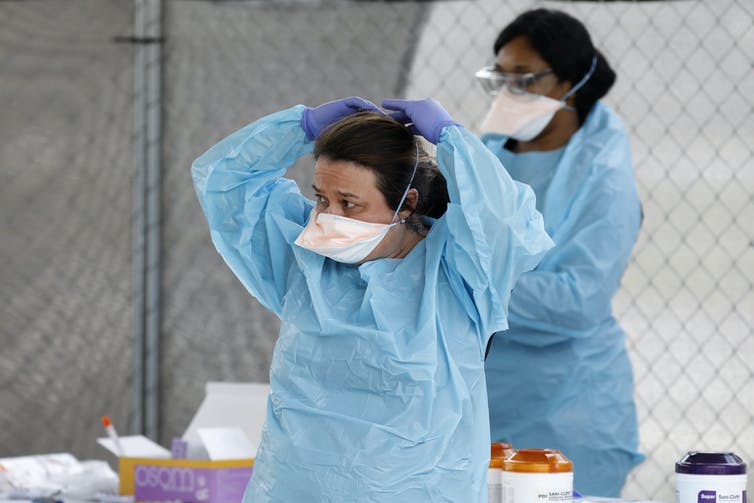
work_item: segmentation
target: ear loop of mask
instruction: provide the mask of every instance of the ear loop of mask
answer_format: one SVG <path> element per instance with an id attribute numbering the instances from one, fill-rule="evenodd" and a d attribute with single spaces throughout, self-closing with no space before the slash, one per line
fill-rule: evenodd
<path id="1" fill-rule="evenodd" d="M 592 59 L 590 67 L 588 71 L 582 79 L 561 98 L 560 101 L 565 102 L 569 97 L 575 93 L 586 84 L 589 79 L 593 74 L 596 67 L 597 59 L 596 53 Z M 564 108 L 571 110 L 575 110 L 575 107 L 568 105 L 567 104 Z"/>
<path id="2" fill-rule="evenodd" d="M 416 159 L 412 174 L 406 188 L 391 220 L 390 224 L 396 223 L 394 222 L 399 213 L 403 203 L 404 203 L 408 193 L 410 191 L 412 183 L 416 173 L 419 161 L 419 145 L 415 138 L 416 154 Z M 401 219 L 398 223 L 405 223 L 405 219 Z"/>

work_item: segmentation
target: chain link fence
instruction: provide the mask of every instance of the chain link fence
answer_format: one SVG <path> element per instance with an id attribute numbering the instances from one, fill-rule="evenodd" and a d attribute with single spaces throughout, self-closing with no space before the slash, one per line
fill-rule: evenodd
<path id="1" fill-rule="evenodd" d="M 191 161 L 222 137 L 264 114 L 299 103 L 312 105 L 350 94 L 369 98 L 434 96 L 460 121 L 475 130 L 490 102 L 472 79 L 474 71 L 493 60 L 492 43 L 499 29 L 521 11 L 538 5 L 559 8 L 583 20 L 619 76 L 606 101 L 623 117 L 629 130 L 645 218 L 638 244 L 613 306 L 627 334 L 635 375 L 642 450 L 648 457 L 630 476 L 623 495 L 673 501 L 673 463 L 688 449 L 734 450 L 750 464 L 754 459 L 754 150 L 754 4 L 749 0 L 584 2 L 504 0 L 433 2 L 377 2 L 334 0 L 162 0 L 161 61 L 161 111 L 161 179 L 160 328 L 158 429 L 163 443 L 183 431 L 202 398 L 207 380 L 265 381 L 279 323 L 240 286 L 213 248 L 187 172 Z M 0 456 L 66 450 L 84 458 L 105 456 L 93 439 L 100 434 L 98 416 L 108 413 L 117 425 L 139 424 L 136 395 L 149 394 L 132 362 L 143 357 L 134 347 L 134 216 L 144 209 L 132 198 L 136 179 L 134 119 L 134 4 L 115 0 L 70 0 L 62 10 L 51 0 L 0 2 L 0 377 Z M 290 172 L 305 192 L 312 182 L 312 162 L 304 158 Z"/>
<path id="2" fill-rule="evenodd" d="M 112 42 L 112 35 L 130 31 L 132 8 L 129 2 L 98 2 L 74 0 L 62 7 L 56 2 L 0 2 L 0 457 L 28 453 L 71 451 L 91 457 L 104 454 L 94 443 L 100 415 L 110 413 L 114 420 L 125 424 L 130 410 L 132 354 L 131 338 L 130 241 L 131 181 L 133 166 L 132 146 L 132 47 Z"/>

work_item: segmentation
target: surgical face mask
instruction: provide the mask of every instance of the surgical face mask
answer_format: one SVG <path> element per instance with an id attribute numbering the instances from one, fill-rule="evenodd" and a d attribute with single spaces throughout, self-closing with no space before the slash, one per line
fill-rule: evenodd
<path id="1" fill-rule="evenodd" d="M 367 222 L 327 213 L 317 213 L 316 208 L 312 210 L 308 223 L 296 240 L 295 244 L 336 261 L 349 264 L 359 263 L 369 256 L 384 238 L 392 227 L 404 223 L 405 220 L 396 221 L 400 209 L 409 191 L 417 169 L 419 157 L 418 145 L 417 143 L 416 160 L 411 177 L 407 186 L 389 224 Z"/>
<path id="2" fill-rule="evenodd" d="M 523 142 L 531 141 L 539 135 L 549 123 L 557 111 L 563 108 L 574 109 L 566 104 L 566 100 L 583 86 L 593 74 L 597 59 L 594 55 L 589 71 L 568 93 L 559 100 L 538 94 L 513 94 L 504 85 L 499 91 L 480 127 L 482 133 L 498 133 Z"/>
<path id="3" fill-rule="evenodd" d="M 507 89 L 503 88 L 499 92 L 481 125 L 481 133 L 498 133 L 524 142 L 532 140 L 542 132 L 557 111 L 566 105 L 563 101 L 539 95 L 528 95 L 524 101 L 510 93 Z"/>

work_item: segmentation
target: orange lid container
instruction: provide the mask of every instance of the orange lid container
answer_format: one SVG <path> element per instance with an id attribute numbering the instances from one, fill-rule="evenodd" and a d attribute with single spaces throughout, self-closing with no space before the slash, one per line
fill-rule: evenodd
<path id="1" fill-rule="evenodd" d="M 491 459 L 504 459 L 508 457 L 515 452 L 512 448 L 511 444 L 507 443 L 497 442 L 492 442 L 491 445 Z"/>
<path id="2" fill-rule="evenodd" d="M 503 469 L 510 472 L 531 473 L 552 473 L 573 472 L 573 463 L 558 450 L 546 449 L 532 449 L 519 449 L 503 461 Z"/>
<path id="3" fill-rule="evenodd" d="M 503 469 L 503 459 L 501 458 L 492 458 L 490 459 L 489 468 L 492 469 Z"/>

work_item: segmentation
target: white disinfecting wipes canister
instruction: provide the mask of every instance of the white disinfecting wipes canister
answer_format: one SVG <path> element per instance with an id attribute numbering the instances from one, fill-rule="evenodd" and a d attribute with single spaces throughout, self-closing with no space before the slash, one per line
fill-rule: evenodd
<path id="1" fill-rule="evenodd" d="M 503 503 L 571 503 L 573 496 L 573 463 L 557 450 L 543 449 L 521 449 L 504 461 L 502 475 Z"/>
<path id="2" fill-rule="evenodd" d="M 747 483 L 746 464 L 736 455 L 730 452 L 726 453 L 702 452 L 690 451 L 675 465 L 676 479 L 676 503 L 746 503 L 746 487 Z"/>
<path id="3" fill-rule="evenodd" d="M 501 442 L 491 442 L 490 461 L 488 471 L 488 503 L 502 503 L 502 473 L 504 461 L 506 458 L 515 453 L 510 444 Z"/>
<path id="4" fill-rule="evenodd" d="M 488 503 L 502 503 L 502 487 L 501 472 L 502 460 L 492 459 L 488 470 L 487 485 L 488 483 Z"/>

